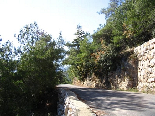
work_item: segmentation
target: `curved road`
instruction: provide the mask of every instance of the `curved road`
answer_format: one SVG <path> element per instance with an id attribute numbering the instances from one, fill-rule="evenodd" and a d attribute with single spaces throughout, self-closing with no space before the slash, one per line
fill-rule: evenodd
<path id="1" fill-rule="evenodd" d="M 132 92 L 120 91 L 107 90 L 92 88 L 81 87 L 73 85 L 67 84 L 61 84 L 57 87 L 67 88 L 72 91 L 84 102 L 92 108 L 96 110 L 100 110 L 104 111 L 104 116 L 155 116 L 155 95 L 141 93 L 135 92 L 137 93 Z"/>

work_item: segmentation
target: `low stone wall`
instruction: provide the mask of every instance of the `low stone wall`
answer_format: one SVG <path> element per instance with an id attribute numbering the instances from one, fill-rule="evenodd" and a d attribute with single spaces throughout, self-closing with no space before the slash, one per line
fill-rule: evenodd
<path id="1" fill-rule="evenodd" d="M 57 107 L 58 111 L 58 116 L 95 116 L 97 115 L 93 113 L 89 107 L 89 106 L 79 100 L 74 92 L 72 92 L 66 89 L 61 88 L 59 89 L 59 93 L 58 98 L 59 96 L 58 109 Z"/>
<path id="2" fill-rule="evenodd" d="M 146 42 L 140 46 L 136 47 L 134 51 L 138 58 L 138 85 L 137 87 L 139 91 L 155 92 L 155 38 L 151 40 L 147 42 Z"/>

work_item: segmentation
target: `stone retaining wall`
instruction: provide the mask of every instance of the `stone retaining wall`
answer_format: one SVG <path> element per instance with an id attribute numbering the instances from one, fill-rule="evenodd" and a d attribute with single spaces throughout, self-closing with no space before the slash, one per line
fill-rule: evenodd
<path id="1" fill-rule="evenodd" d="M 137 87 L 138 79 L 138 71 L 137 66 L 138 68 L 138 63 L 136 62 L 138 62 L 133 55 L 129 55 L 125 60 L 123 59 L 122 58 L 121 65 L 115 70 L 117 71 L 109 72 L 108 75 L 108 79 L 110 83 L 110 88 L 108 89 L 113 89 L 118 90 L 116 89 L 125 90 L 132 88 L 136 88 Z M 92 74 L 91 78 L 86 78 L 83 82 L 78 80 L 77 78 L 74 78 L 73 83 L 74 85 L 78 85 L 92 88 L 105 88 L 105 89 L 107 88 L 104 83 L 105 83 L 105 79 L 103 77 L 100 78 L 103 78 L 102 80 L 95 76 L 95 74 Z"/>
<path id="2" fill-rule="evenodd" d="M 87 105 L 79 100 L 74 92 L 70 92 L 72 91 L 66 89 L 60 88 L 59 91 L 59 96 L 58 94 L 59 99 L 58 106 L 57 111 L 58 109 L 58 116 L 96 116 L 96 114 L 92 112 L 88 105 Z"/>
<path id="3" fill-rule="evenodd" d="M 140 46 L 136 47 L 134 50 L 135 54 L 137 54 L 138 60 L 138 84 L 137 89 L 140 91 L 151 92 L 149 91 L 153 92 L 154 91 L 155 93 L 155 81 L 154 83 L 155 79 L 155 38 L 151 40 L 147 42 L 146 42 Z"/>
<path id="4" fill-rule="evenodd" d="M 116 71 L 111 72 L 108 74 L 109 80 L 111 84 L 111 89 L 121 89 L 126 90 L 131 88 L 135 88 L 139 91 L 144 92 L 148 92 L 155 93 L 155 38 L 133 49 L 127 51 L 134 54 L 130 54 L 127 58 L 122 59 L 121 64 L 116 70 Z M 83 81 L 85 82 L 81 82 L 75 78 L 73 81 L 73 84 L 77 85 L 90 87 L 95 88 L 105 88 L 104 84 L 104 78 L 102 81 L 93 74 L 91 78 L 88 78 Z"/>

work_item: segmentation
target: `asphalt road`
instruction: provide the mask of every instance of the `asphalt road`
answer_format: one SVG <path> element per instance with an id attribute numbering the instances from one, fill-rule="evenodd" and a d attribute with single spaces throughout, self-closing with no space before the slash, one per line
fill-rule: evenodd
<path id="1" fill-rule="evenodd" d="M 135 92 L 137 93 L 132 92 L 120 91 L 107 90 L 92 88 L 88 88 L 76 86 L 68 84 L 61 84 L 57 87 L 67 88 L 72 91 L 84 102 L 92 108 L 99 110 L 101 110 L 105 112 L 105 116 L 155 116 L 155 95 L 141 93 Z"/>

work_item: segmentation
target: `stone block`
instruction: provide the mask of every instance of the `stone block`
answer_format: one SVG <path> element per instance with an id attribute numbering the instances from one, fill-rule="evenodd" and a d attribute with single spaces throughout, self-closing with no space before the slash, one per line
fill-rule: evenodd
<path id="1" fill-rule="evenodd" d="M 152 39 L 151 41 L 154 45 L 155 43 L 155 39 Z"/>
<path id="2" fill-rule="evenodd" d="M 154 44 L 151 43 L 150 48 L 150 49 L 154 49 Z"/>
<path id="3" fill-rule="evenodd" d="M 150 78 L 149 77 L 148 82 L 155 82 L 155 78 Z"/>
<path id="4" fill-rule="evenodd" d="M 146 45 L 143 50 L 146 51 L 148 50 L 148 47 Z"/>
<path id="5" fill-rule="evenodd" d="M 155 56 L 155 49 L 153 49 L 152 52 Z M 155 48 L 155 45 L 154 46 Z"/>
<path id="6" fill-rule="evenodd" d="M 155 63 L 155 59 L 151 59 L 150 62 L 151 67 L 154 67 Z"/>

